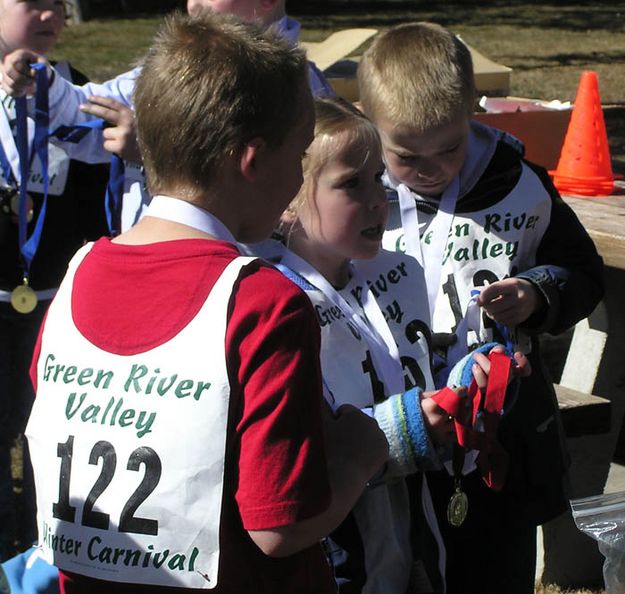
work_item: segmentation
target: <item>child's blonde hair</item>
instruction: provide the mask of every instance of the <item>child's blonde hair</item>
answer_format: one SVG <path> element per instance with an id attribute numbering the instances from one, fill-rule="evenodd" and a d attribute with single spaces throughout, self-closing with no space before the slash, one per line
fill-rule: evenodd
<path id="1" fill-rule="evenodd" d="M 303 172 L 304 180 L 299 192 L 290 205 L 288 210 L 293 213 L 297 213 L 298 209 L 307 201 L 314 196 L 320 171 L 330 161 L 348 144 L 359 143 L 364 145 L 373 144 L 381 153 L 381 144 L 379 135 L 373 123 L 361 112 L 345 100 L 337 97 L 315 98 L 315 129 L 314 138 L 303 161 Z"/>
<path id="2" fill-rule="evenodd" d="M 475 88 L 471 56 L 467 47 L 450 31 L 435 23 L 419 22 L 399 25 L 379 35 L 362 57 L 358 70 L 360 98 L 366 114 L 375 122 L 382 117 L 397 125 L 410 126 L 420 132 L 448 122 L 461 113 L 472 114 L 475 100 Z"/>
<path id="3" fill-rule="evenodd" d="M 232 16 L 204 10 L 193 16 L 175 13 L 166 19 L 149 51 L 136 84 L 134 98 L 139 143 L 142 153 L 149 188 L 152 194 L 162 193 L 175 188 L 191 194 L 201 193 L 211 184 L 225 159 L 237 156 L 250 140 L 259 136 L 273 149 L 279 147 L 300 116 L 303 93 L 309 93 L 307 86 L 307 63 L 304 53 L 273 33 L 262 31 L 258 25 L 241 23 Z"/>

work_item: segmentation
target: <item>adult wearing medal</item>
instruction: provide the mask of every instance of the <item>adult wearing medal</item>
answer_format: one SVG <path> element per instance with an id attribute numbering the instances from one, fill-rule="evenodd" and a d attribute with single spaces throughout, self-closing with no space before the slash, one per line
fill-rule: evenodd
<path id="1" fill-rule="evenodd" d="M 13 98 L 0 91 L 0 239 L 2 254 L 0 266 L 0 561 L 10 557 L 17 551 L 30 546 L 36 537 L 34 494 L 29 458 L 26 449 L 23 464 L 24 485 L 20 501 L 15 498 L 11 473 L 10 449 L 16 438 L 20 439 L 34 396 L 28 373 L 32 352 L 42 319 L 73 253 L 87 240 L 107 233 L 106 220 L 102 203 L 108 177 L 107 168 L 71 161 L 64 151 L 46 143 L 47 126 L 37 131 L 18 124 L 19 108 Z M 0 47 L 3 55 L 17 48 L 25 48 L 45 56 L 55 45 L 64 26 L 65 16 L 63 1 L 45 0 L 36 3 L 13 0 L 0 0 Z M 75 82 L 84 83 L 87 79 L 64 62 L 56 65 L 57 72 Z M 46 178 L 48 199 L 44 210 Z"/>

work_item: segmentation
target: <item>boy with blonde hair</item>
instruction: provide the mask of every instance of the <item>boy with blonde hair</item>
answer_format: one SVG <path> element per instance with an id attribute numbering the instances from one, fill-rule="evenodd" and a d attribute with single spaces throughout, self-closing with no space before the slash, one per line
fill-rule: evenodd
<path id="1" fill-rule="evenodd" d="M 27 430 L 36 472 L 41 547 L 61 570 L 61 593 L 179 592 L 206 588 L 218 593 L 334 592 L 334 583 L 317 541 L 342 520 L 386 458 L 387 443 L 374 421 L 351 407 L 333 418 L 323 403 L 319 365 L 319 328 L 307 297 L 277 271 L 255 259 L 241 258 L 235 242 L 264 240 L 302 183 L 301 157 L 312 138 L 314 120 L 304 53 L 258 28 L 215 15 L 168 18 L 147 57 L 135 93 L 139 136 L 149 185 L 155 196 L 145 217 L 127 233 L 84 246 L 75 257 L 44 324 L 32 369 L 38 393 Z"/>
<path id="2" fill-rule="evenodd" d="M 541 332 L 560 333 L 591 313 L 602 296 L 602 262 L 586 232 L 552 185 L 545 171 L 523 159 L 521 143 L 501 132 L 471 121 L 475 92 L 470 52 L 455 35 L 434 23 L 412 23 L 394 27 L 376 38 L 360 63 L 358 75 L 362 105 L 381 133 L 391 199 L 391 214 L 383 242 L 386 248 L 406 251 L 421 262 L 425 270 L 433 332 L 453 338 L 439 348 L 436 368 L 439 385 L 444 383 L 452 365 L 482 342 L 495 339 L 527 353 L 534 373 L 521 381 L 517 402 L 500 423 L 498 437 L 510 457 L 502 492 L 489 491 L 477 472 L 466 473 L 461 482 L 469 500 L 469 513 L 461 528 L 450 527 L 444 515 L 456 481 L 445 472 L 431 474 L 430 481 L 448 552 L 448 593 L 533 593 L 534 588 L 536 525 L 555 517 L 567 507 L 563 483 L 566 466 L 555 394 L 540 359 L 538 337 Z"/>

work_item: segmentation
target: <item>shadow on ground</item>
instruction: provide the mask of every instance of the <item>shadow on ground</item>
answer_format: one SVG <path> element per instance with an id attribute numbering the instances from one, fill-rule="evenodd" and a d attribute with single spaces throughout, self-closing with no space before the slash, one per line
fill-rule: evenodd
<path id="1" fill-rule="evenodd" d="M 604 114 L 612 158 L 614 173 L 616 174 L 625 175 L 625 106 L 619 106 L 617 107 L 608 107 L 604 109 Z"/>

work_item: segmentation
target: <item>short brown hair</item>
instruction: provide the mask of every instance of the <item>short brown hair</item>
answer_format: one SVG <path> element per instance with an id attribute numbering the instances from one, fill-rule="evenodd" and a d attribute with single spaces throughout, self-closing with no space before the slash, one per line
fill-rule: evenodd
<path id="1" fill-rule="evenodd" d="M 373 123 L 361 112 L 348 102 L 338 97 L 315 98 L 315 126 L 314 139 L 307 149 L 303 164 L 304 180 L 299 192 L 290 205 L 289 210 L 295 213 L 308 200 L 315 194 L 320 170 L 344 148 L 346 143 L 359 142 L 370 142 L 382 152 L 380 137 Z M 340 134 L 345 136 L 339 139 Z"/>
<path id="2" fill-rule="evenodd" d="M 362 57 L 358 71 L 360 98 L 366 114 L 374 120 L 383 116 L 395 124 L 410 126 L 420 131 L 446 123 L 462 112 L 471 113 L 474 107 L 475 87 L 471 55 L 464 43 L 448 30 L 434 23 L 420 22 L 398 25 L 379 35 Z"/>
<path id="3" fill-rule="evenodd" d="M 167 18 L 157 34 L 136 83 L 134 98 L 137 122 L 137 133 L 151 194 L 166 192 L 174 188 L 197 194 L 211 184 L 224 159 L 236 155 L 253 138 L 260 137 L 272 148 L 279 147 L 299 116 L 301 91 L 307 83 L 307 65 L 305 54 L 271 32 L 263 32 L 258 25 L 240 23 L 233 16 L 203 11 L 193 16 L 175 13 Z"/>

